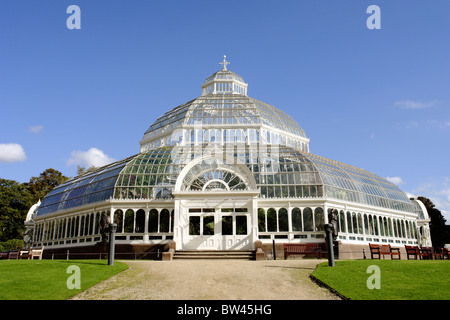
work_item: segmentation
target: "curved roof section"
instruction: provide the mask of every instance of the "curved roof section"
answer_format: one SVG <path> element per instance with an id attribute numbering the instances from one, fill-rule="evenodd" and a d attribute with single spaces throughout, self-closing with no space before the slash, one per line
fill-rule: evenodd
<path id="1" fill-rule="evenodd" d="M 289 147 L 268 146 L 262 153 L 260 148 L 253 148 L 247 145 L 244 150 L 240 150 L 236 147 L 232 149 L 233 157 L 238 158 L 241 163 L 245 163 L 253 175 L 257 184 L 261 191 L 261 198 L 302 198 L 327 197 L 372 206 L 409 212 L 417 212 L 416 205 L 408 198 L 406 194 L 395 185 L 371 172 L 309 153 L 303 153 Z M 163 147 L 140 154 L 130 161 L 121 173 L 116 185 L 115 199 L 124 199 L 170 198 L 181 170 L 191 161 L 205 153 L 196 154 L 193 147 Z M 226 153 L 231 150 L 218 148 L 216 156 L 227 162 Z M 201 178 L 205 183 L 210 179 L 218 177 L 210 174 Z M 216 151 L 207 150 L 208 157 Z"/>
<path id="2" fill-rule="evenodd" d="M 410 212 L 415 212 L 416 206 L 401 189 L 394 184 L 379 176 L 371 172 L 340 162 L 329 159 L 309 153 L 307 157 L 312 161 L 322 177 L 324 188 L 324 192 L 327 197 L 379 207 Z"/>
<path id="3" fill-rule="evenodd" d="M 415 213 L 420 211 L 415 202 L 410 200 L 405 193 L 396 186 L 385 179 L 365 170 L 309 153 L 303 153 L 292 148 L 273 145 L 253 146 L 247 144 L 243 150 L 239 145 L 230 149 L 227 145 L 209 151 L 206 147 L 198 154 L 198 147 L 191 146 L 177 147 L 161 147 L 147 151 L 114 163 L 90 173 L 75 178 L 57 187 L 45 197 L 38 211 L 38 216 L 111 199 L 170 199 L 180 173 L 187 164 L 196 159 L 205 155 L 217 157 L 225 162 L 235 159 L 246 165 L 251 172 L 260 191 L 260 198 L 319 198 L 324 197 L 372 206 Z M 221 180 L 221 176 L 213 170 L 206 170 L 204 176 L 198 176 L 197 180 L 206 185 L 210 179 Z"/>
<path id="4" fill-rule="evenodd" d="M 270 105 L 247 96 L 247 85 L 242 77 L 226 69 L 225 57 L 223 63 L 224 68 L 208 77 L 202 86 L 202 96 L 187 102 L 167 112 L 155 121 L 146 131 L 141 142 L 141 151 L 145 151 L 151 148 L 166 145 L 168 140 L 180 139 L 179 135 L 170 138 L 166 136 L 173 134 L 176 129 L 180 129 L 195 125 L 219 128 L 241 127 L 246 128 L 253 125 L 257 127 L 266 126 L 269 130 L 273 128 L 280 132 L 285 132 L 295 139 L 299 138 L 303 141 L 309 141 L 303 129 L 291 117 L 281 110 Z M 142 148 L 150 142 L 151 147 Z"/>
<path id="5" fill-rule="evenodd" d="M 278 129 L 303 138 L 307 138 L 303 129 L 291 117 L 281 110 L 270 105 L 252 98 L 242 95 L 222 95 L 212 94 L 199 97 L 175 108 L 166 113 L 152 124 L 145 133 L 142 142 L 158 137 L 164 134 L 168 134 L 177 128 L 189 125 L 199 125 L 206 126 L 210 125 L 215 127 L 226 126 L 240 126 L 244 127 L 250 125 L 264 125 Z"/>
<path id="6" fill-rule="evenodd" d="M 43 200 L 38 209 L 37 216 L 41 216 L 63 210 L 90 204 L 110 199 L 113 195 L 114 191 L 114 187 L 118 176 L 124 167 L 133 157 L 131 157 L 103 167 L 91 172 L 81 175 L 69 180 L 53 189 Z"/>

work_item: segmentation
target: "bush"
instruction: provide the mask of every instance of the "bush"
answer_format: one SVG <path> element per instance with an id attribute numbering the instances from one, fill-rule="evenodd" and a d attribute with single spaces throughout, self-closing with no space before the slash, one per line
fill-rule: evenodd
<path id="1" fill-rule="evenodd" d="M 0 252 L 4 251 L 17 250 L 23 247 L 24 243 L 23 240 L 19 239 L 11 239 L 4 242 L 0 242 Z"/>

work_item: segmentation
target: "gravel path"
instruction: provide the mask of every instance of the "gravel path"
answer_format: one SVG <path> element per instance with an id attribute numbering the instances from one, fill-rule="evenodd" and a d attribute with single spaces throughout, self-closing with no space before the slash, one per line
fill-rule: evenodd
<path id="1" fill-rule="evenodd" d="M 86 299 L 127 300 L 149 299 L 154 300 L 335 300 L 339 299 L 327 290 L 319 287 L 308 278 L 320 260 L 284 260 L 270 261 L 196 260 L 182 261 L 177 260 L 173 261 L 123 261 L 129 265 L 129 269 L 75 296 L 74 300 Z"/>

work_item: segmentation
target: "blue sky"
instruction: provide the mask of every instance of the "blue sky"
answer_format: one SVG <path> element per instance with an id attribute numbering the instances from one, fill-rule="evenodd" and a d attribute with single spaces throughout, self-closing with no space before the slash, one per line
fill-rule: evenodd
<path id="1" fill-rule="evenodd" d="M 139 152 L 139 141 L 149 126 L 163 113 L 200 95 L 205 78 L 221 68 L 219 63 L 225 53 L 230 63 L 228 69 L 242 76 L 249 85 L 248 95 L 284 110 L 300 124 L 310 139 L 310 152 L 354 165 L 395 181 L 407 193 L 429 197 L 450 223 L 450 34 L 450 1 L 357 0 L 227 1 L 136 1 L 86 1 L 74 0 L 10 1 L 2 0 L 0 14 L 0 177 L 25 182 L 48 168 L 57 169 L 67 176 L 75 176 L 77 165 L 87 166 L 125 158 Z M 71 4 L 81 8 L 81 30 L 68 30 L 66 22 L 70 15 L 66 11 Z M 365 12 L 370 5 L 377 5 L 381 11 L 381 29 L 369 29 L 365 23 L 371 15 Z"/>

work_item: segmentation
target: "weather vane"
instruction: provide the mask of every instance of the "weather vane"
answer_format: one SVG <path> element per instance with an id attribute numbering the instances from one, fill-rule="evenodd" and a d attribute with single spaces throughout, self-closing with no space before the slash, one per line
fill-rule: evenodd
<path id="1" fill-rule="evenodd" d="M 227 62 L 226 59 L 226 55 L 223 56 L 223 61 L 220 63 L 219 64 L 223 65 L 223 67 L 222 71 L 227 71 L 227 65 L 231 63 L 229 62 Z"/>

